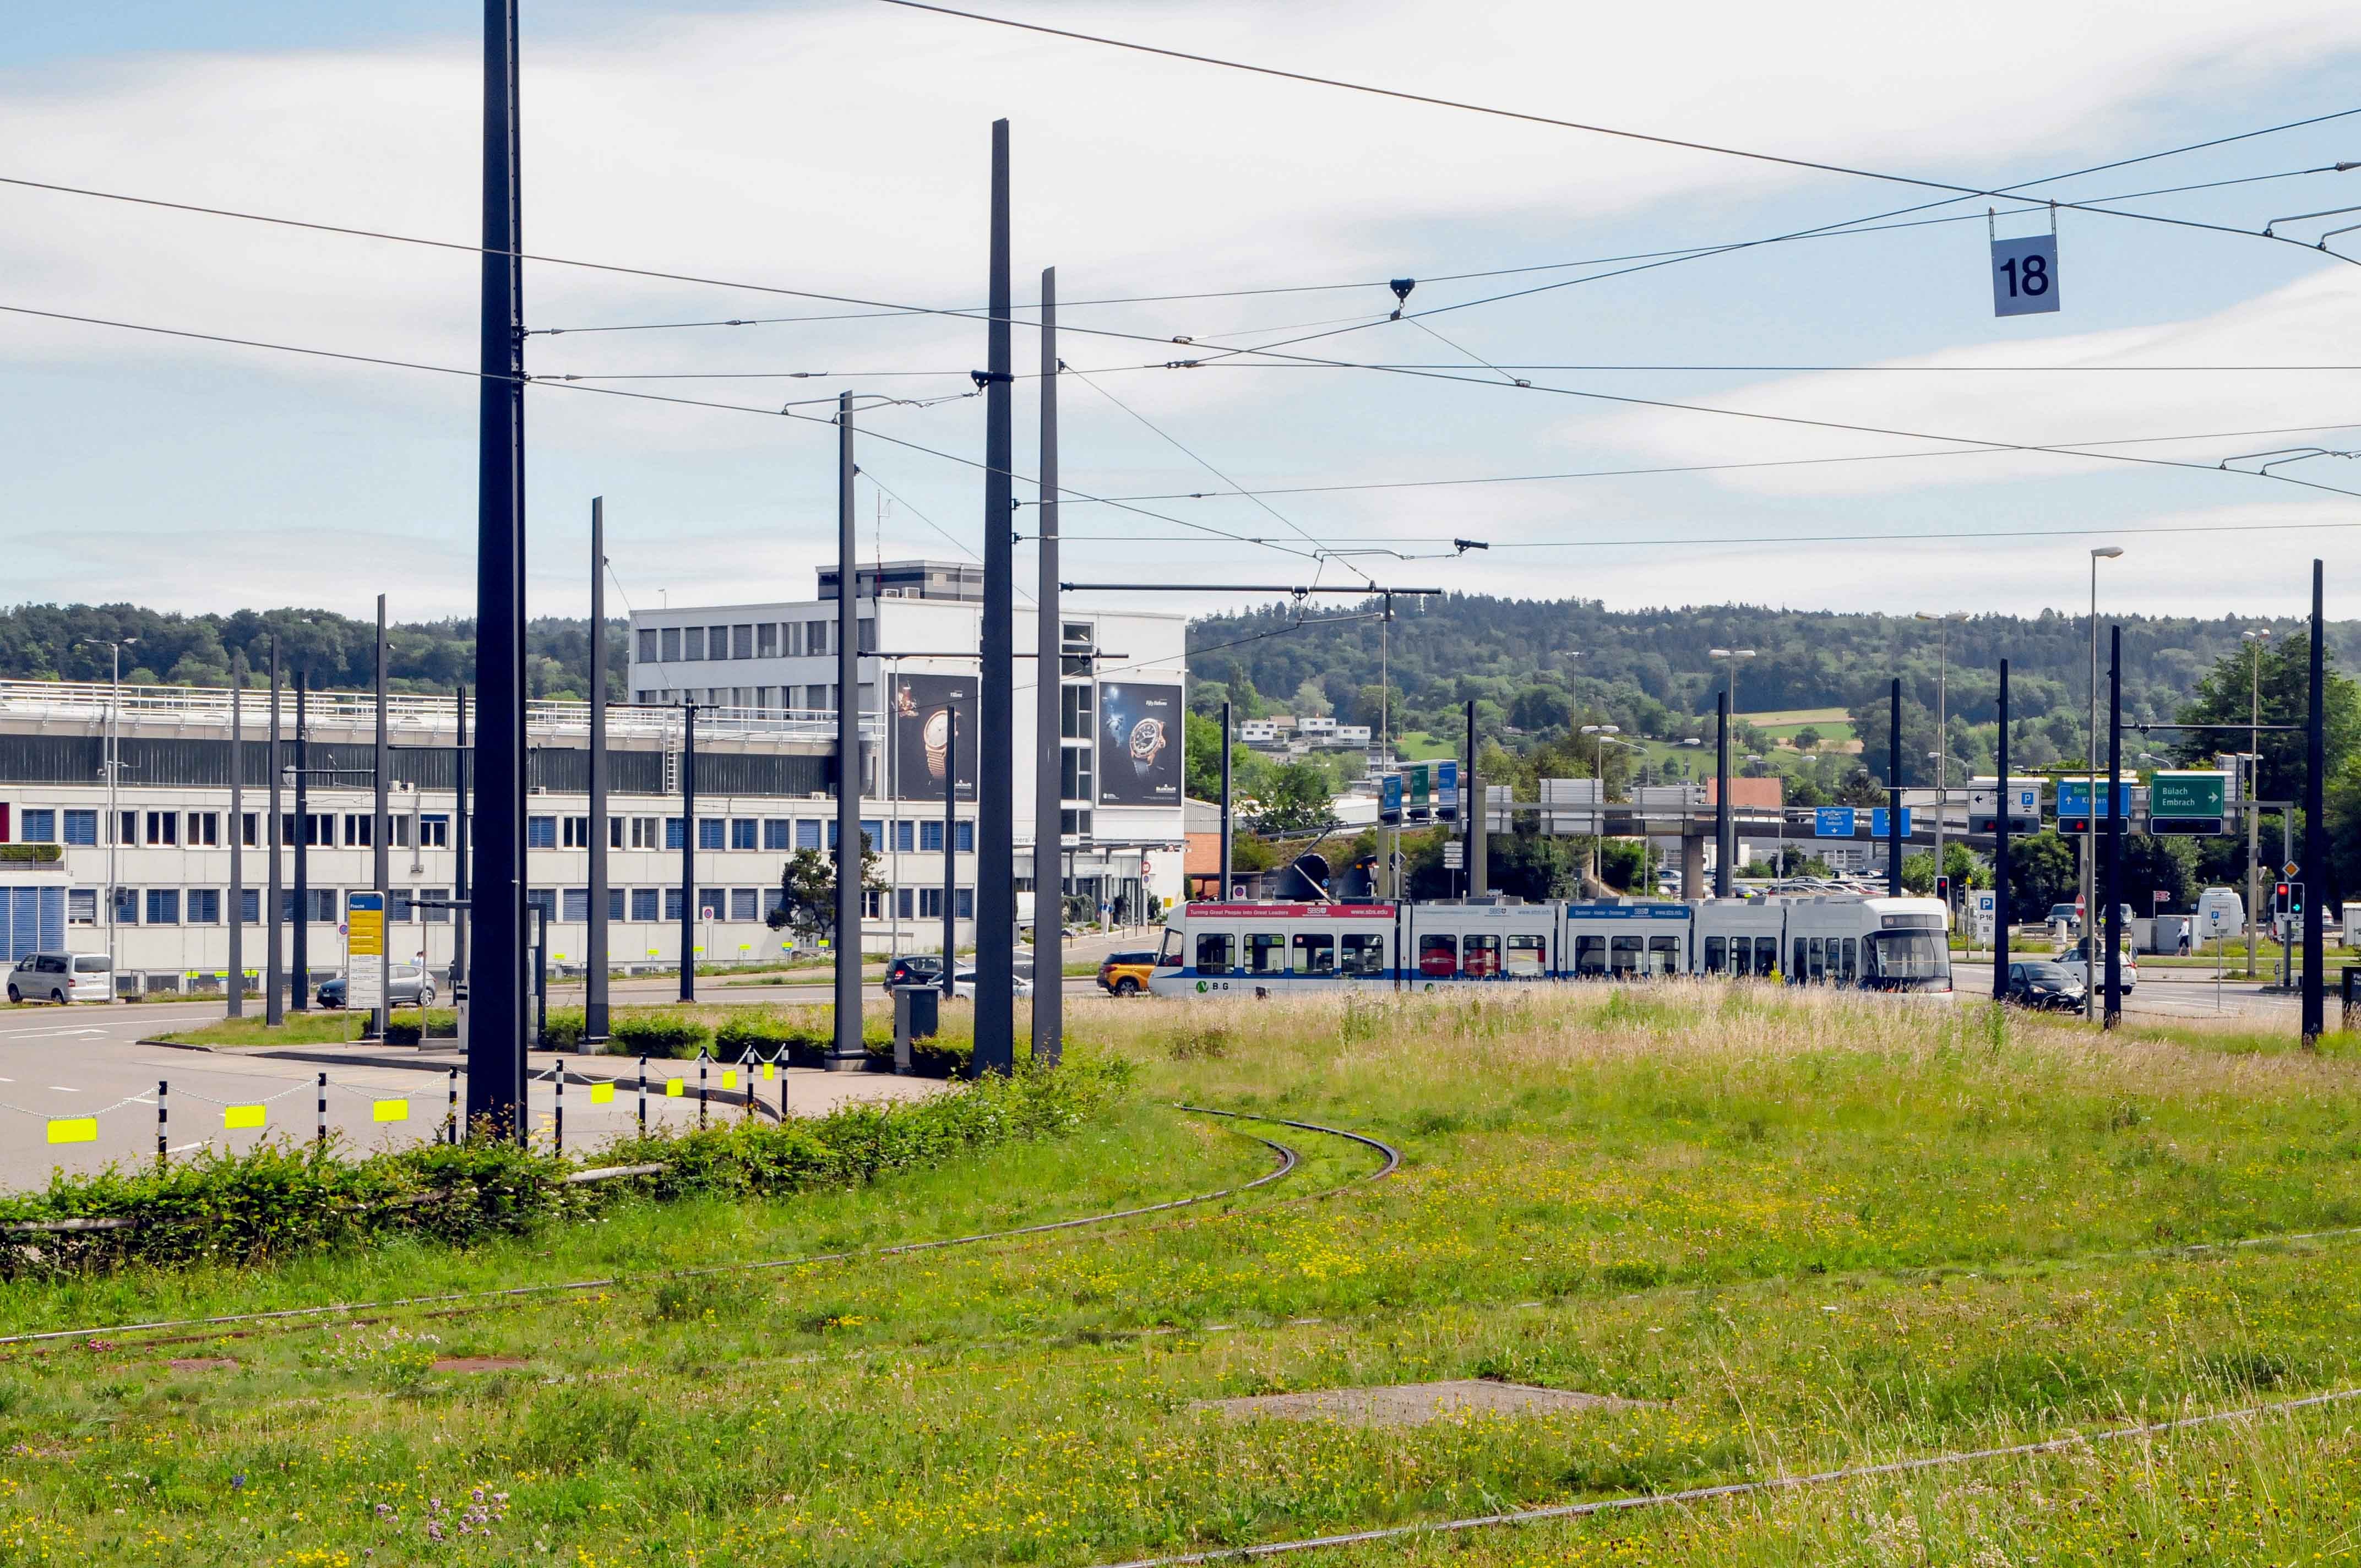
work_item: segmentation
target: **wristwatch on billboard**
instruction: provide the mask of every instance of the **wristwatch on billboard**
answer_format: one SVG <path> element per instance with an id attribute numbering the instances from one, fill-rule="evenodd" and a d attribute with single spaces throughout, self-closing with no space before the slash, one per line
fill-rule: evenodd
<path id="1" fill-rule="evenodd" d="M 1143 718 L 1134 725 L 1129 735 L 1128 751 L 1137 776 L 1147 777 L 1168 742 L 1164 722 L 1159 718 Z"/>
<path id="2" fill-rule="evenodd" d="M 937 709 L 928 716 L 922 729 L 922 740 L 927 769 L 930 779 L 939 782 L 945 778 L 951 722 L 951 710 L 947 707 Z"/>

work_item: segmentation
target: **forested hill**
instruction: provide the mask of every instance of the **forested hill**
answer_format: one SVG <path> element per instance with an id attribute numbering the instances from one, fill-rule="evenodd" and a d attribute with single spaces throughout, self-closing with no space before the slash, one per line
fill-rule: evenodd
<path id="1" fill-rule="evenodd" d="M 1787 610 L 1733 605 L 1610 612 L 1600 602 L 1454 596 L 1426 602 L 1399 601 L 1388 640 L 1396 729 L 1449 729 L 1466 699 L 1489 699 L 1508 723 L 1536 729 L 1562 721 L 1569 698 L 1657 734 L 1679 716 L 1711 712 L 1720 672 L 1709 649 L 1753 648 L 1738 678 L 1741 711 L 1880 706 L 1897 674 L 1910 702 L 1933 708 L 1938 675 L 1938 626 L 1905 617 Z M 1374 602 L 1351 608 L 1279 608 L 1196 621 L 1190 630 L 1195 706 L 1202 711 L 1227 696 L 1248 707 L 1288 713 L 1323 696 L 1346 722 L 1376 722 L 1383 630 Z M 2090 688 L 2090 624 L 2082 618 L 2049 611 L 2034 618 L 1982 614 L 1949 629 L 1949 711 L 1975 724 L 1992 720 L 1998 660 L 2011 660 L 2012 718 L 2031 719 L 2063 707 L 2079 713 Z M 2241 644 L 2241 630 L 2269 624 L 2279 640 L 2302 628 L 2301 620 L 2109 617 L 2122 625 L 2125 718 L 2169 718 L 2189 697 L 2202 673 Z M 2333 657 L 2361 648 L 2361 622 L 2331 622 L 2328 643 Z"/>
<path id="2" fill-rule="evenodd" d="M 179 615 L 117 603 L 104 606 L 25 605 L 0 611 L 0 678 L 104 681 L 110 675 L 110 651 L 99 641 L 137 639 L 123 649 L 124 677 L 136 684 L 227 685 L 232 652 L 243 650 L 253 670 L 268 672 L 271 638 L 277 636 L 287 677 L 302 671 L 315 689 L 367 689 L 374 684 L 375 623 L 316 609 L 242 610 L 229 614 Z M 390 627 L 390 683 L 398 692 L 442 692 L 474 679 L 473 620 L 455 620 Z M 536 697 L 586 697 L 588 656 L 588 619 L 542 618 L 528 624 L 529 694 Z M 624 622 L 609 621 L 609 696 L 622 696 L 625 661 Z"/>

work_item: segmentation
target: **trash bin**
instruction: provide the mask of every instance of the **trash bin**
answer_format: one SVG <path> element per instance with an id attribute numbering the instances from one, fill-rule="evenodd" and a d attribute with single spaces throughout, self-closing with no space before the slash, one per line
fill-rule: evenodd
<path id="1" fill-rule="evenodd" d="M 895 988 L 895 1072 L 906 1076 L 913 1071 L 913 1041 L 935 1036 L 939 1031 L 940 992 L 930 984 L 906 984 Z"/>

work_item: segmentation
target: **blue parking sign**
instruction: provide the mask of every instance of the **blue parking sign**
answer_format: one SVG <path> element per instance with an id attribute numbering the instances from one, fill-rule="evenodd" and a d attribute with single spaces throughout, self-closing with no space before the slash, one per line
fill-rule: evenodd
<path id="1" fill-rule="evenodd" d="M 1849 806 L 1824 806 L 1815 808 L 1814 829 L 1816 838 L 1854 838 L 1856 833 L 1856 809 Z"/>

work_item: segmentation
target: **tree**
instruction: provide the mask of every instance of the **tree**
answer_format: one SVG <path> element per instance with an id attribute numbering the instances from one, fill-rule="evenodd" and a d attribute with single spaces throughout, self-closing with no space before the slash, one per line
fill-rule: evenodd
<path id="1" fill-rule="evenodd" d="M 818 850 L 797 850 L 783 863 L 778 904 L 765 917 L 771 930 L 790 930 L 798 937 L 833 941 L 836 931 L 836 882 L 834 860 Z M 867 832 L 862 833 L 862 883 L 864 889 L 882 889 L 884 884 L 876 869 L 881 860 Z"/>
<path id="2" fill-rule="evenodd" d="M 1259 834 L 1318 831 L 1333 825 L 1335 819 L 1331 806 L 1332 790 L 1326 770 L 1308 763 L 1290 763 L 1274 769 L 1258 794 L 1258 809 L 1248 820 L 1250 830 Z"/>
<path id="3" fill-rule="evenodd" d="M 1191 709 L 1185 717 L 1184 792 L 1191 798 L 1219 802 L 1221 764 L 1224 739 L 1218 717 L 1207 717 Z M 1234 772 L 1246 754 L 1243 748 L 1233 748 Z"/>
<path id="4" fill-rule="evenodd" d="M 2209 727 L 2183 732 L 2179 748 L 2183 762 L 2209 765 L 2216 752 L 2248 751 L 2251 684 L 2259 676 L 2258 722 L 2298 727 L 2256 734 L 2252 749 L 2260 752 L 2259 799 L 2301 800 L 2307 755 L 2310 641 L 2308 631 L 2298 631 L 2265 646 L 2258 658 L 2244 646 L 2224 654 L 2200 680 L 2193 696 L 2180 708 L 2181 723 Z M 2324 661 L 2323 712 L 2328 776 L 2333 779 L 2361 743 L 2361 687 L 2339 671 L 2332 655 Z"/>
<path id="5" fill-rule="evenodd" d="M 2072 902 L 2077 893 L 2077 862 L 2074 850 L 2056 832 L 2047 831 L 2037 834 L 2012 836 L 2010 842 L 2010 896 L 2012 914 L 2017 921 L 2039 920 L 2057 904 Z"/>
<path id="6" fill-rule="evenodd" d="M 1793 743 L 1797 750 L 1806 751 L 1814 751 L 1820 743 L 1823 738 L 1816 728 L 1806 726 L 1796 732 L 1793 739 Z"/>
<path id="7" fill-rule="evenodd" d="M 1298 685 L 1290 702 L 1291 711 L 1295 717 L 1327 717 L 1333 713 L 1334 706 L 1318 680 L 1308 676 Z"/>

